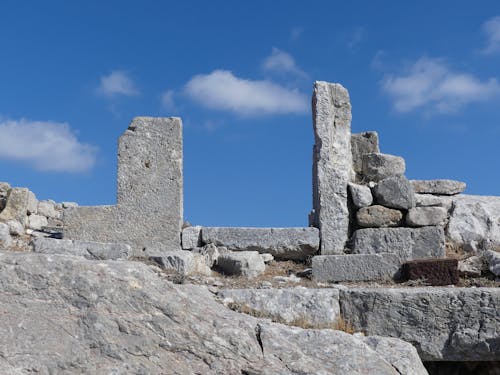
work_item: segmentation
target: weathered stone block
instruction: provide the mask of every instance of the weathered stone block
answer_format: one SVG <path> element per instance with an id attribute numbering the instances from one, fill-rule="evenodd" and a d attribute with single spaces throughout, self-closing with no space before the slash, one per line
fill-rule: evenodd
<path id="1" fill-rule="evenodd" d="M 461 193 L 465 190 L 466 184 L 463 182 L 453 180 L 441 179 L 436 180 L 410 180 L 416 193 L 434 194 L 441 195 L 453 195 Z"/>
<path id="2" fill-rule="evenodd" d="M 16 220 L 24 224 L 26 219 L 27 214 L 27 210 L 29 197 L 29 190 L 26 188 L 11 188 L 8 192 L 6 199 L 6 203 L 4 209 L 0 213 L 0 221 L 5 222 L 9 220 Z"/>
<path id="3" fill-rule="evenodd" d="M 215 265 L 219 256 L 221 252 L 224 252 L 228 250 L 224 248 L 219 249 L 213 244 L 208 244 L 202 247 L 196 247 L 191 249 L 191 252 L 203 255 L 205 257 L 206 261 L 206 262 L 210 268 Z"/>
<path id="4" fill-rule="evenodd" d="M 460 274 L 468 276 L 477 277 L 481 276 L 483 272 L 488 272 L 488 263 L 484 256 L 471 256 L 467 258 L 459 261 L 458 262 L 458 270 Z"/>
<path id="5" fill-rule="evenodd" d="M 48 254 L 61 254 L 79 256 L 93 260 L 109 260 L 128 259 L 131 252 L 131 249 L 129 245 L 117 243 L 104 243 L 87 241 L 69 240 L 65 240 L 39 237 L 34 239 L 32 242 L 33 251 L 37 253 Z"/>
<path id="6" fill-rule="evenodd" d="M 397 255 L 390 253 L 381 253 L 377 254 L 360 254 L 338 255 L 323 255 L 312 257 L 312 263 L 313 277 L 315 281 L 322 282 L 362 281 L 366 281 L 386 279 L 391 279 L 395 277 L 400 266 L 400 260 Z"/>
<path id="7" fill-rule="evenodd" d="M 357 175 L 360 175 L 362 172 L 362 159 L 363 155 L 371 153 L 380 153 L 379 146 L 378 133 L 374 131 L 370 131 L 368 132 L 356 133 L 351 135 L 351 147 L 353 168 Z"/>
<path id="8" fill-rule="evenodd" d="M 403 175 L 405 172 L 405 162 L 402 157 L 380 153 L 370 153 L 368 154 L 364 154 L 362 158 L 362 173 L 364 178 L 375 181 L 379 181 L 389 177 Z"/>
<path id="9" fill-rule="evenodd" d="M 351 181 L 353 177 L 351 146 L 351 106 L 348 91 L 340 85 L 317 81 L 314 85 L 312 104 L 315 140 L 313 160 L 313 207 L 316 217 L 311 221 L 319 227 L 321 234 L 321 254 L 338 254 L 343 253 L 348 239 L 349 221 L 349 214 L 347 198 L 347 183 Z"/>
<path id="10" fill-rule="evenodd" d="M 211 276 L 211 271 L 209 266 L 207 263 L 206 257 L 200 254 L 185 250 L 176 250 L 173 251 L 162 253 L 158 255 L 153 255 L 149 256 L 150 260 L 155 262 L 165 269 L 173 270 L 184 276 L 199 275 Z"/>
<path id="11" fill-rule="evenodd" d="M 408 209 L 415 206 L 415 195 L 412 187 L 408 179 L 405 176 L 401 175 L 386 178 L 378 183 L 373 189 L 373 192 L 375 197 L 375 201 L 379 204 L 387 207 L 399 209 Z"/>
<path id="12" fill-rule="evenodd" d="M 10 235 L 10 229 L 8 225 L 4 223 L 0 222 L 0 248 L 4 248 L 4 249 L 8 247 L 12 244 L 12 239 Z"/>
<path id="13" fill-rule="evenodd" d="M 410 226 L 418 227 L 423 226 L 432 226 L 443 225 L 447 217 L 447 210 L 441 207 L 415 207 L 408 210 L 406 217 L 406 223 Z"/>
<path id="14" fill-rule="evenodd" d="M 359 226 L 364 227 L 390 227 L 397 226 L 401 223 L 403 216 L 401 211 L 393 209 L 378 205 L 373 205 L 375 206 L 364 207 L 358 210 L 356 214 L 357 222 Z"/>
<path id="15" fill-rule="evenodd" d="M 201 231 L 202 227 L 200 226 L 192 226 L 182 229 L 182 248 L 186 250 L 192 249 L 198 247 L 202 247 Z"/>
<path id="16" fill-rule="evenodd" d="M 10 220 L 5 223 L 9 226 L 9 228 L 10 234 L 14 236 L 20 236 L 24 234 L 25 232 L 24 226 L 19 221 L 15 220 Z"/>
<path id="17" fill-rule="evenodd" d="M 233 227 L 202 227 L 201 234 L 202 243 L 206 244 L 211 243 L 217 246 L 223 246 L 232 251 L 257 251 L 261 253 L 269 253 L 278 259 L 282 259 L 303 260 L 318 251 L 319 245 L 319 232 L 317 228 L 310 227 L 300 228 L 255 228 Z"/>
<path id="18" fill-rule="evenodd" d="M 394 253 L 400 256 L 401 260 L 408 260 L 432 257 L 441 257 L 445 255 L 445 244 L 444 231 L 442 227 L 431 227 L 413 228 L 375 228 L 359 229 L 354 232 L 352 244 L 352 253 L 359 254 Z"/>
<path id="19" fill-rule="evenodd" d="M 402 265 L 401 277 L 404 281 L 421 279 L 433 286 L 438 286 L 453 285 L 457 284 L 459 280 L 458 267 L 458 259 L 422 259 L 420 260 L 415 260 L 407 262 Z"/>
<path id="20" fill-rule="evenodd" d="M 373 201 L 373 197 L 371 191 L 371 190 L 368 186 L 352 183 L 348 184 L 352 202 L 356 208 L 360 208 L 365 207 L 372 205 Z"/>
<path id="21" fill-rule="evenodd" d="M 28 228 L 36 230 L 40 230 L 43 227 L 48 225 L 48 221 L 46 217 L 41 215 L 33 214 L 32 214 L 28 216 Z"/>
<path id="22" fill-rule="evenodd" d="M 498 277 L 500 277 L 500 253 L 496 251 L 488 250 L 484 253 L 484 257 L 488 263 L 488 267 L 490 271 L 491 272 Z"/>
<path id="23" fill-rule="evenodd" d="M 27 213 L 29 214 L 33 214 L 37 213 L 38 203 L 38 201 L 34 193 L 28 190 L 28 194 Z"/>
<path id="24" fill-rule="evenodd" d="M 223 273 L 229 275 L 236 275 L 245 276 L 249 278 L 253 278 L 262 274 L 265 270 L 265 265 L 263 259 L 257 251 L 237 251 L 239 252 L 228 251 L 220 254 L 217 260 L 217 269 Z"/>
<path id="25" fill-rule="evenodd" d="M 429 194 L 415 194 L 416 204 L 417 207 L 439 206 L 444 208 L 448 211 L 451 207 L 452 203 L 452 198 L 448 196 L 440 196 Z"/>
<path id="26" fill-rule="evenodd" d="M 56 204 L 54 201 L 48 200 L 44 200 L 46 201 L 39 201 L 37 207 L 37 213 L 40 215 L 51 218 L 60 218 L 61 214 L 56 208 Z"/>

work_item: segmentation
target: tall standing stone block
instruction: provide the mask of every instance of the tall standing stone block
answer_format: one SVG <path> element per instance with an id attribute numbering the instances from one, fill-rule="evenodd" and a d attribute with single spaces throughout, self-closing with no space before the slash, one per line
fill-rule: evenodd
<path id="1" fill-rule="evenodd" d="M 347 185 L 351 180 L 353 176 L 351 146 L 351 106 L 348 92 L 342 85 L 318 81 L 314 85 L 312 104 L 313 108 L 313 121 L 315 136 L 315 140 L 313 160 L 313 198 L 314 218 L 313 223 L 320 229 L 322 254 L 342 254 L 348 238 L 349 224 L 349 214 L 347 196 Z"/>
<path id="2" fill-rule="evenodd" d="M 183 214 L 182 136 L 182 124 L 179 118 L 164 118 L 136 117 L 119 139 L 118 156 L 118 183 L 117 204 L 113 206 L 79 207 L 67 209 L 64 215 L 64 238 L 104 242 L 117 242 L 130 244 L 135 254 L 161 252 L 180 249 L 180 237 Z"/>

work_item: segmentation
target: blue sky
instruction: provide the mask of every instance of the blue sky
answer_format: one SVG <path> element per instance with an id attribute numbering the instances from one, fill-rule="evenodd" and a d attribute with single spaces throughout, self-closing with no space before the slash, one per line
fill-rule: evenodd
<path id="1" fill-rule="evenodd" d="M 134 116 L 181 116 L 184 124 L 184 180 L 185 218 L 194 224 L 245 226 L 305 226 L 311 205 L 311 156 L 313 140 L 310 107 L 312 85 L 315 80 L 339 82 L 349 90 L 353 108 L 352 132 L 377 130 L 383 152 L 405 157 L 408 178 L 451 178 L 466 181 L 468 194 L 500 195 L 499 141 L 500 133 L 500 5 L 498 1 L 425 1 L 413 2 L 391 1 L 307 1 L 181 1 L 4 1 L 0 3 L 0 180 L 31 188 L 39 198 L 78 202 L 83 205 L 110 204 L 115 202 L 117 139 Z"/>

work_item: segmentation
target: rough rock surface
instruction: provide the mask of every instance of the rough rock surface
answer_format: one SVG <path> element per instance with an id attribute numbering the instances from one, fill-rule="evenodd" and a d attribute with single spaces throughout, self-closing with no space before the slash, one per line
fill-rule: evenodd
<path id="1" fill-rule="evenodd" d="M 202 226 L 191 226 L 183 229 L 182 232 L 182 248 L 186 250 L 192 249 L 198 247 L 202 247 L 201 232 Z"/>
<path id="2" fill-rule="evenodd" d="M 495 251 L 494 251 L 489 250 L 485 252 L 484 256 L 488 263 L 488 267 L 490 271 L 491 272 L 498 277 L 500 277 L 500 253 Z"/>
<path id="3" fill-rule="evenodd" d="M 360 208 L 365 207 L 372 205 L 373 201 L 373 197 L 371 191 L 371 190 L 368 186 L 352 183 L 348 184 L 352 202 L 356 208 Z"/>
<path id="4" fill-rule="evenodd" d="M 334 327 L 339 317 L 340 308 L 339 301 L 339 293 L 337 289 L 284 288 L 282 289 L 226 289 L 219 292 L 217 296 L 221 297 L 226 305 L 232 303 L 244 305 L 243 311 L 249 308 L 258 314 L 279 322 L 285 322 L 289 324 L 299 324 L 315 328 L 330 328 Z"/>
<path id="5" fill-rule="evenodd" d="M 211 276 L 211 270 L 207 262 L 206 257 L 200 254 L 185 250 L 177 250 L 173 251 L 149 256 L 149 260 L 156 262 L 162 268 L 175 271 L 184 276 L 197 275 L 202 275 Z"/>
<path id="6" fill-rule="evenodd" d="M 488 271 L 488 263 L 484 256 L 471 256 L 467 258 L 459 261 L 458 262 L 458 271 L 463 275 L 477 277 L 481 276 L 481 274 Z"/>
<path id="7" fill-rule="evenodd" d="M 436 259 L 431 258 L 429 259 L 424 259 L 409 261 L 403 264 L 401 270 L 401 279 L 405 281 L 412 280 L 422 280 L 427 284 L 433 286 L 438 286 L 455 285 L 459 283 L 458 263 L 457 259 L 452 258 Z"/>
<path id="8" fill-rule="evenodd" d="M 369 228 L 356 230 L 353 236 L 352 253 L 359 254 L 394 253 L 399 255 L 402 260 L 407 260 L 431 257 L 441 257 L 445 255 L 445 242 L 444 231 L 442 227 L 431 227 L 413 228 Z"/>
<path id="9" fill-rule="evenodd" d="M 349 222 L 349 214 L 347 198 L 347 185 L 353 177 L 351 146 L 351 106 L 348 92 L 342 85 L 317 81 L 314 85 L 312 104 L 315 141 L 313 153 L 313 200 L 314 218 L 311 223 L 320 229 L 321 235 L 321 254 L 343 254 L 348 238 Z"/>
<path id="10" fill-rule="evenodd" d="M 8 225 L 4 223 L 0 222 L 0 247 L 5 247 L 5 248 L 10 246 L 12 242 L 12 239 L 10 233 L 10 229 Z"/>
<path id="11" fill-rule="evenodd" d="M 46 238 L 36 238 L 32 241 L 33 251 L 37 253 L 48 254 L 61 254 L 79 256 L 89 259 L 100 260 L 110 260 L 127 259 L 131 253 L 131 249 L 129 245 L 116 243 L 104 243 L 87 241 L 69 240 Z"/>
<path id="12" fill-rule="evenodd" d="M 388 361 L 357 338 L 342 332 L 330 330 L 304 330 L 268 322 L 231 311 L 214 301 L 212 294 L 202 287 L 189 285 L 175 285 L 163 279 L 153 268 L 138 262 L 120 261 L 91 261 L 80 257 L 14 253 L 0 253 L 0 304 L 3 308 L 0 323 L 0 374 L 16 374 L 34 372 L 45 374 L 78 373 L 101 374 L 259 374 L 399 374 L 391 364 L 392 356 L 388 356 Z"/>
<path id="13" fill-rule="evenodd" d="M 452 205 L 452 197 L 446 196 L 440 196 L 429 194 L 415 194 L 416 204 L 417 207 L 439 206 L 448 210 Z"/>
<path id="14" fill-rule="evenodd" d="M 29 196 L 29 190 L 26 188 L 13 188 L 8 191 L 6 198 L 6 203 L 4 209 L 0 213 L 0 221 L 5 222 L 9 220 L 16 220 L 22 223 L 24 223 L 27 213 L 28 202 Z"/>
<path id="15" fill-rule="evenodd" d="M 488 361 L 499 360 L 500 350 L 498 333 L 500 329 L 500 288 L 436 288 L 348 288 L 340 290 L 341 313 L 354 327 L 368 335 L 383 335 L 402 339 L 413 344 L 417 349 L 422 360 L 427 361 L 445 360 L 450 361 Z"/>
<path id="16" fill-rule="evenodd" d="M 373 205 L 375 206 L 364 207 L 358 210 L 356 214 L 357 222 L 359 226 L 364 227 L 390 227 L 397 226 L 401 223 L 403 216 L 401 211 L 393 209 L 378 205 Z"/>
<path id="17" fill-rule="evenodd" d="M 443 225 L 447 217 L 447 211 L 442 207 L 415 207 L 408 210 L 406 217 L 406 223 L 410 226 L 418 227 L 423 226 L 430 226 Z"/>
<path id="18" fill-rule="evenodd" d="M 387 207 L 399 209 L 408 209 L 415 206 L 415 195 L 412 187 L 408 179 L 405 176 L 401 175 L 386 178 L 378 183 L 373 190 L 375 201 L 379 204 Z"/>
<path id="19" fill-rule="evenodd" d="M 265 270 L 265 264 L 263 259 L 257 251 L 240 251 L 236 252 L 232 251 L 221 252 L 217 259 L 217 269 L 223 273 L 229 275 L 238 275 L 253 278 L 262 274 Z"/>
<path id="20" fill-rule="evenodd" d="M 319 247 L 319 232 L 317 228 L 310 227 L 298 228 L 256 228 L 234 227 L 203 227 L 201 231 L 202 242 L 205 244 L 213 243 L 217 246 L 223 246 L 232 251 L 257 251 L 261 253 L 270 253 L 277 259 L 282 259 L 303 260 L 316 253 Z"/>
<path id="21" fill-rule="evenodd" d="M 364 281 L 391 279 L 395 277 L 398 271 L 401 262 L 398 255 L 391 253 L 382 253 L 378 254 L 359 254 L 337 255 L 323 255 L 312 257 L 312 271 L 314 280 L 318 282 Z"/>
<path id="22" fill-rule="evenodd" d="M 379 181 L 389 177 L 403 175 L 405 172 L 405 162 L 402 157 L 380 153 L 372 153 L 363 155 L 362 162 L 362 172 L 364 178 L 374 181 Z"/>
<path id="23" fill-rule="evenodd" d="M 411 180 L 412 185 L 416 193 L 432 194 L 443 195 L 453 195 L 461 193 L 465 190 L 466 184 L 463 182 L 453 180 L 443 179 L 437 180 Z"/>
<path id="24" fill-rule="evenodd" d="M 363 155 L 370 153 L 380 153 L 379 146 L 378 133 L 374 131 L 367 131 L 369 132 L 355 133 L 351 135 L 351 146 L 353 169 L 359 177 L 362 173 L 362 161 Z"/>

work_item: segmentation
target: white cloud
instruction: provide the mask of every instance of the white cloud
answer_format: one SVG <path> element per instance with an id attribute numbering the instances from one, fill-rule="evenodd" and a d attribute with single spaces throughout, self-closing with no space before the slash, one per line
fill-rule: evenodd
<path id="1" fill-rule="evenodd" d="M 485 54 L 490 54 L 500 52 L 500 16 L 496 16 L 491 18 L 482 24 L 482 32 L 486 35 L 487 41 L 487 46 L 481 51 Z"/>
<path id="2" fill-rule="evenodd" d="M 73 172 L 82 172 L 90 170 L 96 162 L 97 147 L 79 142 L 68 124 L 49 121 L 30 121 L 23 119 L 20 120 L 0 120 L 0 159 L 10 160 L 23 162 L 41 171 Z"/>
<path id="3" fill-rule="evenodd" d="M 194 76 L 185 86 L 185 93 L 193 100 L 205 107 L 212 109 L 225 110 L 244 115 L 278 114 L 291 113 L 305 113 L 308 111 L 309 101 L 308 97 L 295 89 L 289 89 L 266 80 L 249 80 L 236 77 L 230 71 L 222 70 L 216 70 L 209 74 Z"/>
<path id="4" fill-rule="evenodd" d="M 293 57 L 288 53 L 277 48 L 273 47 L 270 56 L 266 57 L 262 65 L 263 69 L 268 72 L 281 73 L 291 73 L 303 77 L 308 76 L 297 65 Z"/>
<path id="5" fill-rule="evenodd" d="M 454 112 L 466 105 L 474 102 L 485 101 L 500 95 L 500 85 L 494 77 L 484 81 L 470 74 L 452 72 L 441 59 L 424 58 L 418 59 L 404 75 L 387 75 L 382 83 L 382 89 L 391 96 L 394 102 L 394 107 L 397 111 L 406 112 L 419 108 L 425 108 L 435 112 Z"/>
<path id="6" fill-rule="evenodd" d="M 101 76 L 99 85 L 98 92 L 106 96 L 111 97 L 119 95 L 130 96 L 134 96 L 139 94 L 139 92 L 135 85 L 133 81 L 126 72 L 122 71 L 112 71 L 109 75 Z"/>
<path id="7" fill-rule="evenodd" d="M 162 94 L 161 99 L 161 103 L 163 107 L 167 110 L 172 111 L 176 111 L 177 109 L 174 99 L 175 92 L 172 90 L 167 90 Z"/>

